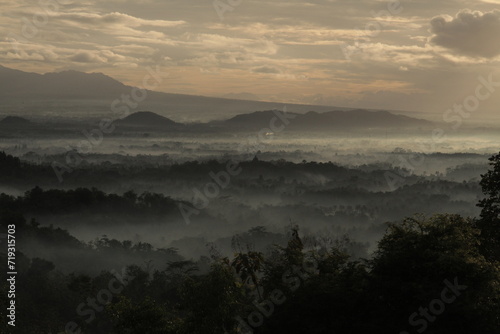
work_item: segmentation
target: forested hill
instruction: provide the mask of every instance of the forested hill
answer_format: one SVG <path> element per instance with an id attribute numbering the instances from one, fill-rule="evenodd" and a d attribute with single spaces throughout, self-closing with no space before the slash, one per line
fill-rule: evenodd
<path id="1" fill-rule="evenodd" d="M 176 202 L 161 195 L 127 193 L 123 195 L 106 194 L 95 189 L 45 190 L 36 187 L 22 196 L 0 195 L 0 227 L 16 231 L 18 285 L 24 287 L 16 292 L 19 320 L 15 333 L 57 333 L 67 331 L 75 333 L 170 333 L 174 334 L 239 333 L 309 333 L 318 334 L 341 333 L 408 333 L 429 331 L 435 333 L 476 333 L 497 334 L 500 327 L 500 268 L 499 189 L 500 154 L 491 159 L 490 170 L 482 176 L 481 185 L 484 196 L 478 204 L 482 211 L 475 219 L 444 213 L 428 216 L 407 214 L 409 218 L 388 224 L 375 252 L 361 256 L 360 247 L 348 237 L 332 239 L 322 234 L 306 233 L 308 219 L 295 219 L 285 234 L 270 233 L 255 220 L 254 228 L 230 238 L 234 253 L 228 257 L 222 254 L 215 243 L 207 243 L 205 256 L 191 259 L 180 256 L 175 248 L 159 248 L 147 243 L 101 236 L 90 242 L 80 241 L 63 229 L 41 224 L 47 212 L 65 215 L 92 211 L 99 215 L 108 216 L 110 211 L 121 210 L 123 214 L 161 215 Z M 23 168 L 19 160 L 4 155 L 0 163 Z M 0 291 L 4 297 L 10 287 L 3 283 Z M 7 310 L 6 298 L 1 298 L 2 309 Z M 0 261 L 7 262 L 6 253 L 1 253 Z M 5 310 L 0 324 L 6 326 Z M 266 239 L 269 245 L 254 246 Z"/>

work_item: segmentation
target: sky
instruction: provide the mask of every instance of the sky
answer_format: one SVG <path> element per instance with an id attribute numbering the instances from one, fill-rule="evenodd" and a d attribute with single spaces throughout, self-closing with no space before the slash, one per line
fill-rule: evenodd
<path id="1" fill-rule="evenodd" d="M 475 94 L 481 78 L 500 83 L 500 73 L 496 73 L 500 58 L 500 0 L 405 0 L 399 1 L 359 0 L 262 1 L 246 0 L 108 0 L 104 1 L 90 0 L 1 0 L 0 5 L 0 65 L 37 73 L 69 70 L 103 73 L 132 86 L 140 86 L 148 67 L 160 69 L 164 80 L 156 90 L 165 92 L 212 96 L 238 94 L 266 101 L 433 112 L 444 112 Z M 500 104 L 500 87 L 490 85 L 491 92 L 473 112 L 480 114 L 496 113 Z"/>

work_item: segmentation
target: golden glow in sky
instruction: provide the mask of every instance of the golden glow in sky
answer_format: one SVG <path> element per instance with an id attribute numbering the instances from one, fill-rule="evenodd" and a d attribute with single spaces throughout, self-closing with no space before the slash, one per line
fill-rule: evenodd
<path id="1" fill-rule="evenodd" d="M 139 85 L 147 66 L 159 66 L 168 74 L 159 90 L 174 93 L 221 96 L 232 93 L 269 101 L 440 112 L 473 92 L 478 76 L 486 76 L 498 67 L 500 52 L 500 11 L 495 9 L 500 1 L 437 1 L 433 0 L 411 1 L 336 0 L 286 1 L 222 0 L 210 1 L 176 0 L 149 0 L 140 2 L 127 0 L 95 1 L 50 0 L 34 1 L 5 0 L 0 3 L 0 65 L 40 73 L 70 69 L 88 72 L 102 72 L 130 85 Z M 484 103 L 480 112 L 493 113 L 500 104 L 500 96 L 495 96 Z"/>

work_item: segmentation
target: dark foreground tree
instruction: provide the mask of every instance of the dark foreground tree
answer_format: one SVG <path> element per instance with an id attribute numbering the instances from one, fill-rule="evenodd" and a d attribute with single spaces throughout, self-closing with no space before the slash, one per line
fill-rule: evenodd
<path id="1" fill-rule="evenodd" d="M 329 270 L 322 270 L 302 282 L 301 286 L 292 293 L 288 294 L 286 302 L 275 308 L 274 313 L 261 327 L 253 329 L 255 333 L 291 334 L 296 333 L 326 334 L 335 333 L 431 333 L 450 334 L 483 333 L 496 334 L 500 326 L 500 309 L 499 268 L 482 255 L 479 248 L 479 231 L 472 220 L 455 215 L 437 215 L 430 218 L 419 217 L 406 219 L 403 223 L 390 224 L 373 259 L 364 264 L 344 260 L 340 257 Z"/>
<path id="2" fill-rule="evenodd" d="M 500 278 L 498 265 L 488 261 L 480 252 L 479 232 L 473 220 L 464 218 L 458 215 L 436 215 L 427 219 L 422 217 L 410 218 L 399 224 L 391 224 L 386 234 L 379 243 L 379 247 L 374 258 L 371 262 L 371 284 L 368 292 L 371 296 L 372 313 L 380 324 L 380 329 L 384 326 L 388 329 L 395 325 L 400 327 L 392 330 L 405 330 L 410 333 L 427 331 L 434 333 L 497 333 L 500 326 L 500 290 L 498 284 Z"/>
<path id="3" fill-rule="evenodd" d="M 489 158 L 491 167 L 489 171 L 482 176 L 481 184 L 482 190 L 486 197 L 478 203 L 478 206 L 482 208 L 480 218 L 477 223 L 478 226 L 481 231 L 481 250 L 486 257 L 492 260 L 500 261 L 500 153 Z"/>

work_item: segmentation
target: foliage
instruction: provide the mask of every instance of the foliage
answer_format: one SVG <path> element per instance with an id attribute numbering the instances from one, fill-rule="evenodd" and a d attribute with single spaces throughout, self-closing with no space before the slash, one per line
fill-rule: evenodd
<path id="1" fill-rule="evenodd" d="M 482 175 L 482 179 L 480 183 L 484 194 L 486 197 L 479 202 L 478 206 L 482 208 L 478 225 L 481 230 L 481 240 L 483 245 L 482 250 L 488 258 L 500 261 L 500 153 L 489 158 L 491 167 L 486 174 Z"/>

